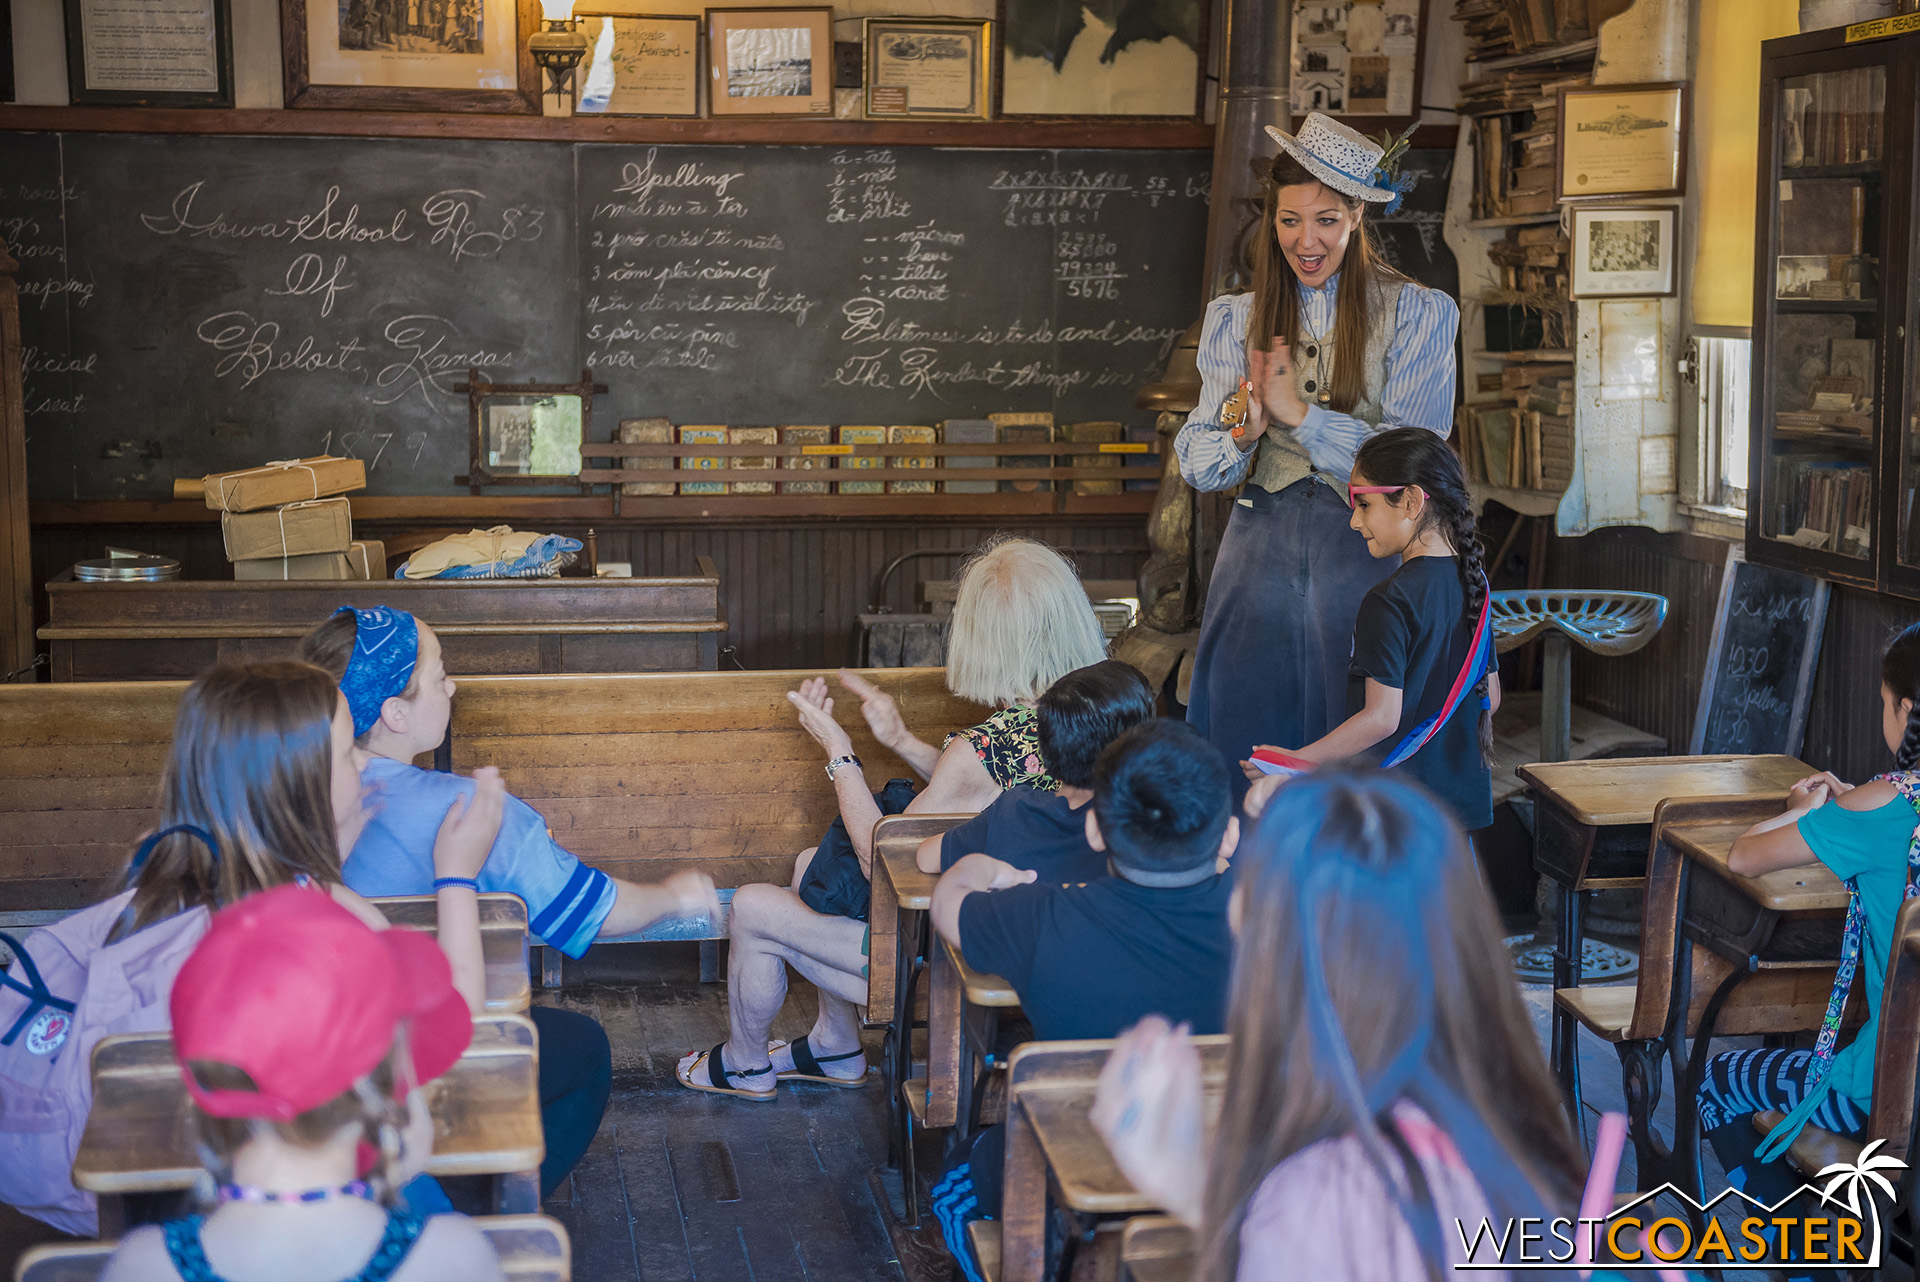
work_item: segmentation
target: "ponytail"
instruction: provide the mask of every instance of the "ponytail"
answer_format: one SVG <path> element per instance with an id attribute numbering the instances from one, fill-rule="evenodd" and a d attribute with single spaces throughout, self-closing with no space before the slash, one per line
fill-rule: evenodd
<path id="1" fill-rule="evenodd" d="M 1903 699 L 1912 701 L 1905 732 L 1894 757 L 1897 771 L 1906 772 L 1920 768 L 1920 622 L 1904 628 L 1889 645 L 1882 662 L 1882 681 L 1896 702 Z"/>
<path id="2" fill-rule="evenodd" d="M 1407 427 L 1387 430 L 1369 438 L 1356 454 L 1353 471 L 1364 475 L 1371 484 L 1421 487 L 1429 500 L 1420 531 L 1441 528 L 1457 556 L 1469 631 L 1475 626 L 1490 588 L 1473 502 L 1459 458 L 1444 439 L 1427 429 Z M 1479 708 L 1479 744 L 1483 760 L 1491 766 L 1495 754 L 1490 709 Z M 1474 690 L 1483 704 L 1488 701 L 1488 678 L 1483 677 Z M 1915 759 L 1920 761 L 1920 732 L 1910 724 L 1909 737 L 1914 743 Z M 1920 684 L 1920 638 L 1916 638 L 1916 682 Z"/>

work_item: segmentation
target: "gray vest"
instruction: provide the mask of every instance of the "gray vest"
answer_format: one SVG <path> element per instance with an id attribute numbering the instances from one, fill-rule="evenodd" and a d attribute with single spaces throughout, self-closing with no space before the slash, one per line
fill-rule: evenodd
<path id="1" fill-rule="evenodd" d="M 1405 281 L 1376 281 L 1370 296 L 1370 322 L 1364 370 L 1364 392 L 1350 414 L 1377 429 L 1384 412 L 1380 402 L 1386 379 L 1385 359 L 1396 331 L 1398 305 Z M 1275 494 L 1309 475 L 1316 475 L 1305 447 L 1283 428 L 1278 433 L 1270 432 L 1260 440 L 1250 483 Z M 1304 345 L 1293 350 L 1296 389 L 1302 401 L 1314 406 L 1323 389 L 1306 390 L 1305 383 L 1316 378 L 1322 361 L 1304 358 Z M 1335 366 L 1334 339 L 1331 325 L 1327 334 L 1317 341 L 1324 356 L 1324 366 L 1330 376 Z M 1333 480 L 1322 475 L 1330 486 Z"/>

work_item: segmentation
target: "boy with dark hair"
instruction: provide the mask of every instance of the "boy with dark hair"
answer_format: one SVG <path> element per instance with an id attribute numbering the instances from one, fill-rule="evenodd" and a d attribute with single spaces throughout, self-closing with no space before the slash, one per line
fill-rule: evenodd
<path id="1" fill-rule="evenodd" d="M 1231 963 L 1231 937 L 1226 913 L 1232 885 L 1225 869 L 1239 837 L 1228 764 L 1215 747 L 1184 722 L 1150 720 L 1125 731 L 1101 753 L 1092 776 L 1092 804 L 1085 808 L 1086 841 L 1107 856 L 1108 871 L 1084 883 L 1063 885 L 979 852 L 966 854 L 939 880 L 930 906 L 934 927 L 974 969 L 1002 976 L 1016 989 L 1037 1041 L 1113 1037 L 1151 1013 L 1204 1035 L 1224 1031 Z M 968 1220 L 999 1215 L 1004 1134 L 998 1126 L 985 1129 L 953 1162 L 933 1189 L 933 1206 L 949 1248 L 969 1282 L 983 1277 L 965 1236 Z"/>
<path id="2" fill-rule="evenodd" d="M 1060 785 L 1056 793 L 1021 784 L 1007 790 L 976 817 L 922 843 L 915 858 L 923 872 L 944 872 L 970 852 L 984 852 L 1015 867 L 1043 873 L 1048 881 L 1083 882 L 1105 874 L 1106 858 L 1087 843 L 1084 807 L 1092 800 L 1095 768 L 1101 753 L 1123 732 L 1154 717 L 1154 693 L 1144 677 L 1124 661 L 1106 660 L 1063 675 L 1036 700 L 1035 710 L 1041 765 Z"/>

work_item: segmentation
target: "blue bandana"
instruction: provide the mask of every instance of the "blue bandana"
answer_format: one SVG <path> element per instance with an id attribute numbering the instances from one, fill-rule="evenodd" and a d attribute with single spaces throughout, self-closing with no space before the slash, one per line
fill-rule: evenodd
<path id="1" fill-rule="evenodd" d="M 379 720 L 385 700 L 403 694 L 415 670 L 418 656 L 418 627 L 414 615 L 385 606 L 365 610 L 343 605 L 335 613 L 353 613 L 356 623 L 356 636 L 352 654 L 340 685 L 352 713 L 355 738 L 364 737 Z"/>

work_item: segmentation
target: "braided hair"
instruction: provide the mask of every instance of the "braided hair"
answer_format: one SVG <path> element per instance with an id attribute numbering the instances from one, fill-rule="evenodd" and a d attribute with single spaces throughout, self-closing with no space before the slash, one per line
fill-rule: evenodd
<path id="1" fill-rule="evenodd" d="M 1420 486 L 1428 500 L 1418 533 L 1439 528 L 1456 554 L 1470 628 L 1478 619 L 1488 591 L 1488 577 L 1473 503 L 1460 459 L 1443 437 L 1424 428 L 1395 428 L 1370 437 L 1357 452 L 1353 468 L 1371 484 L 1391 486 Z M 1482 757 L 1490 764 L 1494 756 L 1490 711 L 1482 707 L 1479 718 L 1479 738 Z M 1915 688 L 1920 690 L 1920 641 L 1915 642 Z M 1473 691 L 1484 701 L 1488 690 L 1485 676 Z M 1915 739 L 1916 753 L 1920 753 L 1920 739 Z M 1910 727 L 1910 740 L 1918 733 Z M 1393 496 L 1396 504 L 1405 497 Z"/>
<path id="2" fill-rule="evenodd" d="M 1895 770 L 1906 772 L 1920 768 L 1920 623 L 1914 623 L 1902 630 L 1888 646 L 1882 661 L 1882 681 L 1896 702 L 1906 698 L 1913 701 L 1903 737 L 1896 751 Z"/>

